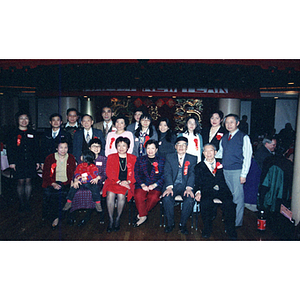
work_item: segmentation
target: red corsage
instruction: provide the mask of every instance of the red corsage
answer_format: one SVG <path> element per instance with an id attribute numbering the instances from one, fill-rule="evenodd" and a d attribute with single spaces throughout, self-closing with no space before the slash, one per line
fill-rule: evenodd
<path id="1" fill-rule="evenodd" d="M 190 163 L 189 161 L 186 161 L 184 165 L 184 175 L 187 175 L 188 169 L 188 165 L 189 167 Z"/>
<path id="2" fill-rule="evenodd" d="M 147 135 L 146 137 L 145 135 L 145 139 L 144 148 L 146 143 L 146 142 L 151 138 Z"/>
<path id="3" fill-rule="evenodd" d="M 19 135 L 17 137 L 17 146 L 20 146 L 22 137 L 23 136 Z"/>
<path id="4" fill-rule="evenodd" d="M 51 165 L 50 176 L 51 177 L 52 177 L 54 173 L 54 169 L 55 169 L 57 165 L 58 164 L 54 163 Z"/>
<path id="5" fill-rule="evenodd" d="M 212 173 L 215 174 L 216 174 L 218 168 L 219 169 L 223 168 L 223 166 L 219 161 L 218 163 L 217 161 L 216 166 Z"/>
<path id="6" fill-rule="evenodd" d="M 223 133 L 218 133 L 216 136 L 216 138 L 219 142 L 223 136 Z"/>
<path id="7" fill-rule="evenodd" d="M 158 174 L 159 172 L 158 167 L 158 163 L 157 162 L 153 162 L 153 165 L 155 169 L 155 173 Z"/>
<path id="8" fill-rule="evenodd" d="M 197 138 L 195 139 L 194 140 L 195 145 L 197 152 L 199 148 L 198 145 L 198 139 Z"/>
<path id="9" fill-rule="evenodd" d="M 98 139 L 98 137 L 96 136 L 94 136 L 93 139 Z"/>
<path id="10" fill-rule="evenodd" d="M 128 163 L 127 165 L 128 173 L 128 177 L 131 177 L 132 175 L 132 167 L 131 163 Z"/>
<path id="11" fill-rule="evenodd" d="M 110 142 L 110 145 L 109 147 L 111 150 L 112 146 L 112 145 L 115 140 L 115 138 L 113 137 Z"/>

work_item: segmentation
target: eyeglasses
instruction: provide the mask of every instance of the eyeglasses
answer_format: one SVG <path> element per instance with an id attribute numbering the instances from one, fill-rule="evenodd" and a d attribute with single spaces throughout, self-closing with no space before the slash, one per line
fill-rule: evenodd
<path id="1" fill-rule="evenodd" d="M 177 143 L 176 146 L 181 147 L 186 147 L 188 145 L 186 143 L 180 144 Z"/>

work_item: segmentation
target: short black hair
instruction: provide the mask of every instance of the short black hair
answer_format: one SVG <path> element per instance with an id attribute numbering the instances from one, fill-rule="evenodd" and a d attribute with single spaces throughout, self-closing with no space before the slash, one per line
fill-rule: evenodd
<path id="1" fill-rule="evenodd" d="M 109 105 L 104 105 L 102 108 L 101 113 L 103 113 L 103 109 L 105 108 L 109 108 L 113 114 L 113 108 Z"/>
<path id="2" fill-rule="evenodd" d="M 61 122 L 62 120 L 62 116 L 58 113 L 54 113 L 50 115 L 49 120 L 50 121 L 52 121 L 52 118 L 57 117 L 61 118 L 60 119 Z"/>
<path id="3" fill-rule="evenodd" d="M 127 117 L 123 114 L 118 114 L 118 115 L 113 117 L 112 119 L 113 121 L 114 126 L 116 122 L 118 119 L 123 119 L 125 123 L 125 127 L 127 127 L 129 123 L 129 121 Z"/>
<path id="4" fill-rule="evenodd" d="M 226 121 L 226 118 L 229 117 L 234 117 L 236 121 L 237 124 L 240 120 L 239 116 L 235 114 L 229 113 L 231 114 L 226 115 L 224 121 Z"/>
<path id="5" fill-rule="evenodd" d="M 130 145 L 130 141 L 129 138 L 120 136 L 120 137 L 117 138 L 115 142 L 115 146 L 117 150 L 117 147 L 118 143 L 123 142 L 127 144 L 129 150 Z"/>
<path id="6" fill-rule="evenodd" d="M 90 148 L 92 144 L 99 144 L 102 150 L 102 144 L 101 140 L 97 138 L 94 138 L 90 140 L 88 144 L 89 149 Z"/>
<path id="7" fill-rule="evenodd" d="M 224 113 L 220 110 L 215 110 L 211 112 L 209 116 L 210 119 L 213 115 L 214 114 L 218 114 L 221 120 L 223 119 L 224 115 Z"/>
<path id="8" fill-rule="evenodd" d="M 157 141 L 153 139 L 149 139 L 145 144 L 145 148 L 147 148 L 148 145 L 154 144 L 157 149 L 158 149 L 159 146 L 158 141 Z"/>
<path id="9" fill-rule="evenodd" d="M 66 137 L 62 137 L 58 139 L 55 139 L 55 148 L 57 149 L 59 145 L 59 144 L 63 143 L 67 143 L 69 149 L 69 141 Z"/>
<path id="10" fill-rule="evenodd" d="M 84 150 L 82 153 L 82 161 L 88 163 L 88 165 L 93 164 L 95 159 L 95 155 L 94 152 L 93 152 L 90 150 Z"/>
<path id="11" fill-rule="evenodd" d="M 188 144 L 188 139 L 187 138 L 183 136 L 179 136 L 179 138 L 178 136 L 175 142 L 176 145 L 179 141 L 183 141 L 187 143 L 185 144 Z"/>
<path id="12" fill-rule="evenodd" d="M 29 119 L 29 126 L 31 122 L 31 117 L 29 113 L 28 112 L 24 110 L 21 110 L 19 111 L 15 114 L 15 118 L 17 126 L 18 128 L 19 124 L 19 117 L 22 115 L 27 115 L 27 116 Z"/>
<path id="13" fill-rule="evenodd" d="M 82 115 L 81 119 L 82 121 L 85 116 L 86 116 L 90 117 L 93 122 L 93 117 L 92 116 L 88 114 L 83 114 L 85 115 Z"/>
<path id="14" fill-rule="evenodd" d="M 68 115 L 71 111 L 75 111 L 78 117 L 79 113 L 78 110 L 74 108 L 69 108 L 66 113 L 67 117 Z"/>

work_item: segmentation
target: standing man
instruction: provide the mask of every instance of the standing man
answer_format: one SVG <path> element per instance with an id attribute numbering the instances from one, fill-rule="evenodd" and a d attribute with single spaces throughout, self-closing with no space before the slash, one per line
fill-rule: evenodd
<path id="1" fill-rule="evenodd" d="M 108 133 L 115 130 L 115 128 L 113 125 L 113 123 L 112 118 L 114 114 L 110 106 L 104 106 L 102 109 L 102 113 L 103 121 L 99 122 L 94 124 L 93 128 L 96 129 L 100 129 L 103 133 L 105 137 L 105 141 Z"/>
<path id="2" fill-rule="evenodd" d="M 101 130 L 92 128 L 93 123 L 93 119 L 91 115 L 85 113 L 82 117 L 81 125 L 82 123 L 83 131 L 82 129 L 78 131 L 74 134 L 73 143 L 73 154 L 78 162 L 80 161 L 80 157 L 83 151 L 89 149 L 88 144 L 91 139 L 96 138 L 100 139 L 102 145 L 100 155 L 105 156 L 105 139 L 103 134 Z"/>
<path id="3" fill-rule="evenodd" d="M 209 238 L 211 234 L 214 212 L 214 208 L 216 205 L 213 200 L 218 198 L 222 203 L 222 209 L 225 219 L 225 231 L 231 239 L 236 239 L 237 235 L 235 229 L 235 211 L 236 206 L 233 202 L 233 197 L 225 181 L 223 173 L 223 167 L 220 160 L 215 160 L 216 150 L 216 146 L 212 144 L 206 144 L 204 147 L 203 154 L 205 159 L 196 165 L 195 170 L 195 197 L 196 201 L 200 201 L 202 219 L 204 226 L 202 234 L 202 237 Z"/>
<path id="4" fill-rule="evenodd" d="M 187 234 L 189 233 L 186 227 L 187 220 L 192 212 L 194 204 L 194 195 L 193 190 L 195 179 L 194 169 L 197 163 L 197 157 L 186 153 L 188 145 L 188 138 L 181 136 L 176 139 L 175 147 L 176 153 L 167 154 L 165 163 L 164 176 L 165 182 L 163 190 L 163 202 L 165 213 L 167 220 L 167 226 L 164 231 L 168 233 L 172 231 L 175 226 L 174 219 L 174 211 L 175 197 L 180 194 L 183 199 L 181 217 L 179 226 L 182 234 Z"/>
<path id="5" fill-rule="evenodd" d="M 81 124 L 79 123 L 78 122 L 79 115 L 77 110 L 74 108 L 69 108 L 67 111 L 67 123 L 63 124 L 62 128 L 66 131 L 70 133 L 72 138 L 73 139 L 75 132 L 81 128 Z"/>
<path id="6" fill-rule="evenodd" d="M 236 215 L 235 226 L 238 227 L 242 226 L 244 210 L 244 194 L 243 185 L 246 181 L 246 178 L 251 164 L 252 148 L 249 136 L 238 129 L 239 123 L 239 117 L 234 114 L 228 114 L 225 118 L 225 126 L 228 131 L 221 140 L 219 150 L 215 158 L 222 158 L 222 162 L 224 169 L 224 174 L 226 182 L 233 196 L 233 201 L 236 205 Z"/>
<path id="7" fill-rule="evenodd" d="M 45 130 L 41 138 L 41 161 L 44 162 L 47 156 L 57 151 L 56 146 L 61 139 L 65 138 L 69 144 L 70 145 L 69 150 L 70 154 L 72 151 L 72 138 L 70 133 L 65 131 L 61 128 L 62 122 L 62 116 L 57 113 L 53 113 L 49 118 L 49 122 L 51 126 L 51 128 Z"/>

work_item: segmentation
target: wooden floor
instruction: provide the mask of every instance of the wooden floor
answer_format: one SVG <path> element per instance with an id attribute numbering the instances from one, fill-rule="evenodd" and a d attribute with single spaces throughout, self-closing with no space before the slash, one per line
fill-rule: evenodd
<path id="1" fill-rule="evenodd" d="M 160 226 L 160 209 L 159 204 L 150 212 L 148 221 L 139 228 L 135 228 L 128 224 L 129 218 L 129 204 L 127 203 L 121 218 L 121 228 L 119 232 L 106 233 L 107 221 L 107 216 L 105 213 L 105 224 L 100 224 L 99 217 L 95 210 L 92 214 L 90 221 L 82 228 L 78 227 L 76 223 L 72 226 L 68 225 L 65 220 L 61 222 L 57 229 L 52 230 L 50 224 L 43 222 L 41 218 L 42 204 L 42 191 L 40 178 L 35 180 L 34 185 L 35 186 L 31 200 L 32 211 L 28 213 L 18 213 L 18 202 L 15 195 L 15 188 L 8 179 L 4 178 L 2 182 L 3 193 L 1 197 L 0 208 L 0 240 L 5 241 L 230 241 L 224 231 L 224 225 L 221 219 L 222 212 L 218 208 L 218 214 L 213 224 L 213 233 L 209 239 L 204 239 L 201 235 L 203 226 L 201 216 L 199 216 L 198 225 L 198 230 L 190 229 L 190 233 L 186 235 L 181 234 L 178 227 L 178 223 L 180 216 L 180 206 L 175 206 L 175 218 L 176 226 L 174 230 L 168 234 L 164 232 L 164 228 Z M 275 234 L 272 230 L 267 227 L 266 231 L 262 233 L 256 230 L 256 214 L 245 208 L 244 221 L 244 225 L 237 229 L 238 241 L 270 241 L 295 240 L 292 238 Z M 84 216 L 85 212 L 78 213 L 78 220 Z M 190 225 L 191 220 L 187 223 Z"/>

